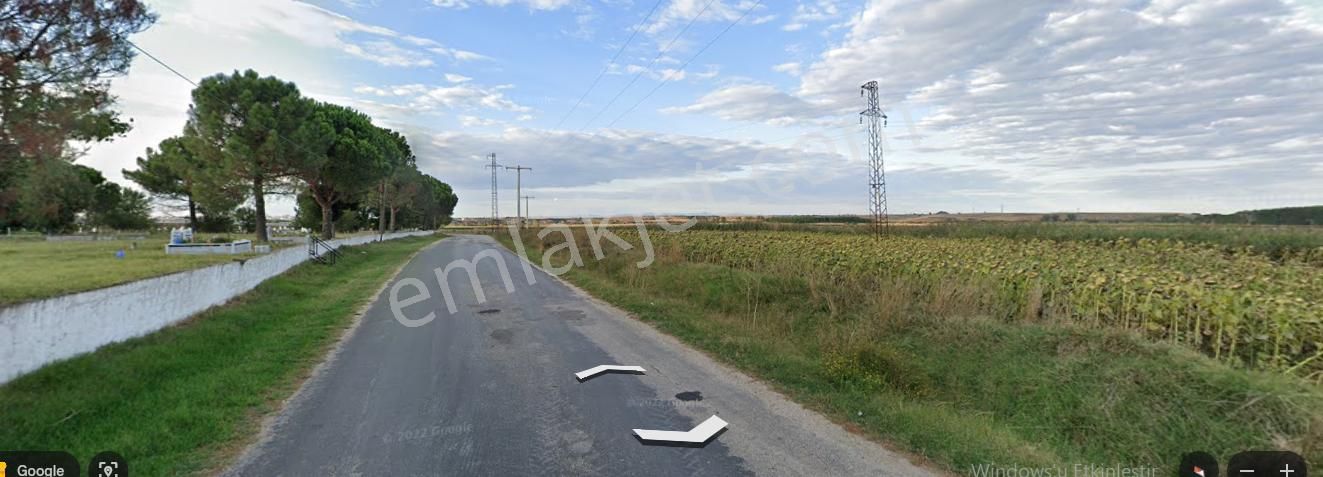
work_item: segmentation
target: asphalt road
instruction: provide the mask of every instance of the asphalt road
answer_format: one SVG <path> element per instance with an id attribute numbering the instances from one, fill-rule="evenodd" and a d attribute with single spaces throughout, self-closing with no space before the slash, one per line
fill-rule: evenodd
<path id="1" fill-rule="evenodd" d="M 603 475 L 607 476 L 696 475 L 931 475 L 899 454 L 848 432 L 755 381 L 720 364 L 535 268 L 533 286 L 527 283 L 520 259 L 486 236 L 460 236 L 447 239 L 417 255 L 394 280 L 417 278 L 427 285 L 432 299 L 404 308 L 407 319 L 417 319 L 435 310 L 436 319 L 420 327 L 405 327 L 391 314 L 388 290 L 370 306 L 356 327 L 226 474 L 263 476 L 342 475 Z M 477 253 L 499 249 L 516 287 L 512 294 L 504 290 L 495 260 L 477 261 L 486 303 L 479 303 L 461 270 L 450 274 L 458 312 L 447 314 L 435 273 L 456 259 L 472 260 Z M 633 428 L 687 431 L 714 414 L 729 422 L 729 428 L 702 448 L 648 445 L 633 436 Z M 602 364 L 639 365 L 647 374 L 607 374 L 579 383 L 572 374 Z M 400 297 L 415 295 L 408 286 Z"/>

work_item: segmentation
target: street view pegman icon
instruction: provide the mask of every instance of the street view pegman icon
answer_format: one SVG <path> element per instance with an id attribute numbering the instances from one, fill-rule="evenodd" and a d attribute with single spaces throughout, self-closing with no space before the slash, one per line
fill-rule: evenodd
<path id="1" fill-rule="evenodd" d="M 1180 477 L 1219 477 L 1219 469 L 1218 462 L 1215 457 L 1206 452 L 1191 452 L 1182 456 L 1180 467 Z"/>

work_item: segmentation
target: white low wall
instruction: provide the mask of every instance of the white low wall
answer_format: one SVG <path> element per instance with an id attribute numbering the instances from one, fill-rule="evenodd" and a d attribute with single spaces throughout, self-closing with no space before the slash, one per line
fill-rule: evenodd
<path id="1" fill-rule="evenodd" d="M 240 241 L 214 244 L 200 243 L 174 244 L 166 244 L 163 249 L 167 255 L 176 254 L 235 254 L 253 252 L 252 244 L 250 240 L 242 240 Z"/>
<path id="2" fill-rule="evenodd" d="M 55 297 L 0 309 L 0 384 L 52 362 L 92 351 L 104 345 L 145 335 L 180 321 L 250 290 L 262 282 L 309 259 L 307 247 L 291 247 L 242 262 L 234 262 L 137 281 L 103 289 Z M 327 241 L 334 246 L 356 245 L 376 241 L 377 234 Z M 386 240 L 410 236 L 429 235 L 431 231 L 385 234 Z"/>

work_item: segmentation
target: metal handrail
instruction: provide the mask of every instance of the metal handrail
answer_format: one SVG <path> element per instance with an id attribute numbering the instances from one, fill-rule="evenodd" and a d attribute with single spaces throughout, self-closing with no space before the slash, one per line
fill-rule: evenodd
<path id="1" fill-rule="evenodd" d="M 308 249 L 310 257 L 314 260 L 323 263 L 334 265 L 341 254 L 337 249 L 325 241 L 309 234 L 308 239 Z M 324 248 L 326 250 L 325 254 L 319 251 Z"/>

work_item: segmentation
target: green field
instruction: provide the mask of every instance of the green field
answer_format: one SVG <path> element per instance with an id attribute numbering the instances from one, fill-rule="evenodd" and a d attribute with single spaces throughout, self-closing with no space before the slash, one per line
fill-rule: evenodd
<path id="1" fill-rule="evenodd" d="M 1294 317 L 1311 322 L 1317 315 L 1322 269 L 1302 264 L 1282 264 L 1260 255 L 1224 255 L 1219 247 L 1148 240 L 1109 244 L 982 236 L 968 238 L 907 235 L 879 241 L 856 234 L 756 231 L 652 232 L 657 260 L 641 270 L 642 252 L 615 250 L 599 261 L 581 232 L 574 240 L 587 266 L 573 269 L 565 278 L 657 327 L 773 385 L 799 401 L 836 419 L 965 474 L 978 464 L 1052 466 L 1082 463 L 1156 466 L 1173 471 L 1177 456 L 1196 448 L 1225 458 L 1244 449 L 1288 448 L 1323 463 L 1323 390 L 1317 383 L 1318 327 L 1283 319 Z M 542 239 L 526 235 L 532 261 L 542 263 L 541 252 L 554 251 L 549 263 L 558 267 L 570 259 L 559 232 Z M 1245 293 L 1256 306 L 1212 308 L 1220 297 Z M 622 228 L 616 233 L 641 246 L 638 235 Z M 1243 341 L 1231 350 L 1232 335 Z M 1152 294 L 1134 293 L 1146 285 Z"/>
<path id="2" fill-rule="evenodd" d="M 355 314 L 412 254 L 435 241 L 437 237 L 414 237 L 349 248 L 335 267 L 305 263 L 218 308 L 211 309 L 181 324 L 140 338 L 104 347 L 95 352 L 55 363 L 0 386 L 0 449 L 64 449 L 84 461 L 102 450 L 115 449 L 132 462 L 134 475 L 175 475 L 213 471 L 257 433 L 261 417 L 294 391 L 303 376 L 321 359 Z"/>
<path id="3" fill-rule="evenodd" d="M 7 271 L 0 275 L 0 306 L 53 296 L 96 289 L 128 282 L 187 270 L 214 264 L 253 258 L 254 254 L 230 255 L 165 255 L 164 246 L 168 241 L 168 236 L 154 235 L 145 240 L 85 241 L 54 242 L 40 241 L 0 241 L 0 268 Z M 117 258 L 115 253 L 121 249 L 126 253 L 124 258 Z"/>
<path id="4" fill-rule="evenodd" d="M 86 241 L 47 242 L 39 235 L 23 240 L 0 240 L 0 268 L 9 272 L 0 275 L 0 307 L 37 299 L 91 290 L 216 264 L 251 259 L 259 254 L 215 255 L 165 255 L 164 249 L 169 237 L 165 234 L 153 234 L 142 240 Z M 197 237 L 197 242 L 206 242 L 215 237 L 224 237 L 231 240 L 251 239 L 241 234 L 202 234 Z M 378 234 L 372 230 L 337 234 L 336 238 L 342 238 Z M 282 242 L 272 242 L 273 250 L 294 245 Z M 125 253 L 125 258 L 117 258 L 116 253 L 122 249 Z"/>

